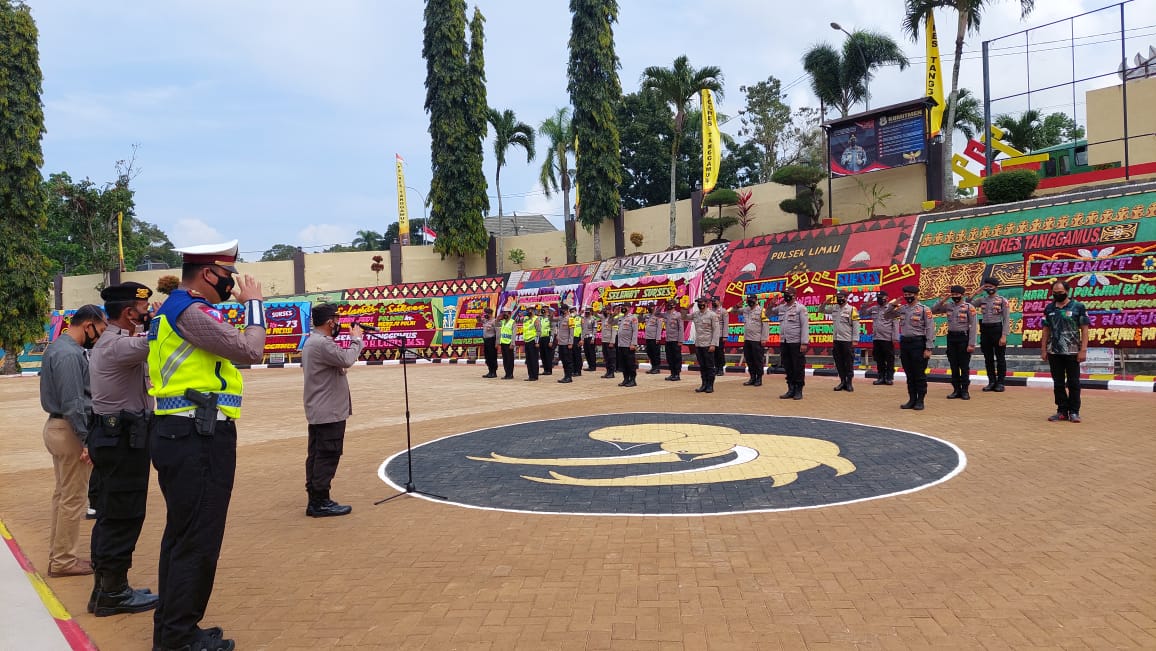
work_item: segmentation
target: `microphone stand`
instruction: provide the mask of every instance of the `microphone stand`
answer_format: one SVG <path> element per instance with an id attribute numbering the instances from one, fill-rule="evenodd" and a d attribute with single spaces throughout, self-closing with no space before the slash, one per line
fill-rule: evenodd
<path id="1" fill-rule="evenodd" d="M 403 389 L 405 405 L 406 439 L 406 451 L 408 476 L 403 493 L 384 498 L 374 503 L 375 506 L 409 494 L 417 494 L 443 500 L 449 499 L 444 496 L 423 491 L 417 489 L 414 480 L 410 413 L 407 371 L 407 356 L 406 339 L 401 339 L 400 361 L 403 371 Z M 414 351 L 415 362 L 420 355 Z"/>

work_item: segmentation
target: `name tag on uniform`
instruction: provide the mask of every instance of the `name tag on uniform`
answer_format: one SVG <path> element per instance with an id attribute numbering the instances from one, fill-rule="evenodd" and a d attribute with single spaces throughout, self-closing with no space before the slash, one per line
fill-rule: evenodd
<path id="1" fill-rule="evenodd" d="M 961 322 L 967 322 L 969 319 L 969 314 L 966 312 L 960 312 L 958 315 L 958 320 Z"/>
<path id="2" fill-rule="evenodd" d="M 910 318 L 913 323 L 917 323 L 921 321 L 922 317 L 919 315 L 914 315 Z"/>

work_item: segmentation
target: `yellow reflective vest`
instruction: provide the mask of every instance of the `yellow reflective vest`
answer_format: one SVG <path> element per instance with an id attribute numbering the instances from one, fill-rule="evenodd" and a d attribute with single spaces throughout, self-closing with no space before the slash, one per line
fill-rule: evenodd
<path id="1" fill-rule="evenodd" d="M 200 303 L 212 307 L 205 300 L 192 298 L 185 290 L 176 290 L 170 295 L 150 324 L 148 366 L 152 386 L 148 392 L 156 398 L 156 415 L 163 415 L 191 411 L 197 407 L 184 397 L 186 389 L 218 394 L 218 409 L 227 416 L 237 419 L 240 415 L 243 386 L 242 375 L 231 361 L 194 346 L 184 339 L 175 325 L 178 317 L 187 309 L 200 309 L 193 304 Z"/>
<path id="2" fill-rule="evenodd" d="M 536 342 L 539 336 L 537 328 L 537 317 L 527 317 L 523 322 L 522 331 L 523 341 L 528 342 Z"/>
<path id="3" fill-rule="evenodd" d="M 500 345 L 509 345 L 513 343 L 514 337 L 515 324 L 512 319 L 508 319 L 500 323 L 500 328 L 499 341 Z"/>

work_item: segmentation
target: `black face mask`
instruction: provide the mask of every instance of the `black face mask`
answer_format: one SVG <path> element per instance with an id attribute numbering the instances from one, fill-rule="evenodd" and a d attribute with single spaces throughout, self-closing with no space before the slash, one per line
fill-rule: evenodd
<path id="1" fill-rule="evenodd" d="M 1066 292 L 1057 292 L 1053 294 L 1053 298 L 1056 303 L 1062 303 L 1067 299 L 1068 295 Z"/>
<path id="2" fill-rule="evenodd" d="M 841 298 L 837 298 L 837 303 L 840 305 L 844 305 L 846 302 L 846 300 L 847 299 L 839 297 Z"/>
<path id="3" fill-rule="evenodd" d="M 887 301 L 887 298 L 883 296 L 877 296 L 877 304 L 881 306 L 886 305 Z"/>
<path id="4" fill-rule="evenodd" d="M 757 302 L 754 300 L 749 300 L 747 303 L 748 307 L 752 308 L 756 306 Z"/>
<path id="5" fill-rule="evenodd" d="M 989 295 L 993 295 L 997 292 L 996 288 L 985 288 L 986 293 Z"/>
<path id="6" fill-rule="evenodd" d="M 235 286 L 235 281 L 231 275 L 222 276 L 215 274 L 216 279 L 212 286 L 219 296 L 219 302 L 225 302 L 231 295 L 232 290 Z"/>
<path id="7" fill-rule="evenodd" d="M 152 315 L 151 312 L 146 311 L 139 314 L 136 320 L 137 323 L 141 325 L 144 329 L 148 329 L 152 319 Z"/>
<path id="8" fill-rule="evenodd" d="M 96 342 L 99 338 L 100 334 L 96 332 L 95 326 L 93 326 L 93 336 L 90 337 L 88 328 L 86 325 L 83 330 L 84 334 L 84 339 L 81 343 L 82 347 L 87 350 L 94 348 Z"/>
<path id="9" fill-rule="evenodd" d="M 914 303 L 916 300 L 916 296 L 912 295 L 905 295 L 904 298 L 907 303 L 910 304 Z"/>
<path id="10" fill-rule="evenodd" d="M 953 296 L 952 299 L 955 303 L 959 303 L 962 302 L 963 298 L 962 296 Z"/>

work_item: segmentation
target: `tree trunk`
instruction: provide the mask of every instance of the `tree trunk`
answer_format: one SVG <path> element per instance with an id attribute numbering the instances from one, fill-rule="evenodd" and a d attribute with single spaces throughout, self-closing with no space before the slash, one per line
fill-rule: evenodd
<path id="1" fill-rule="evenodd" d="M 952 163 L 953 152 L 952 147 L 960 68 L 967 25 L 966 15 L 963 11 L 959 11 L 952 72 L 951 91 L 946 101 L 948 105 L 941 128 L 944 135 L 943 142 L 943 181 L 942 196 L 944 201 L 953 200 L 955 196 Z"/>
<path id="2" fill-rule="evenodd" d="M 499 219 L 503 214 L 502 195 L 500 189 L 500 178 L 501 164 L 496 164 L 495 183 L 495 188 L 497 193 L 498 203 L 498 213 Z"/>
<path id="3" fill-rule="evenodd" d="M 669 248 L 676 247 L 677 218 L 676 211 L 676 188 L 677 156 L 679 140 L 679 134 L 676 132 L 673 139 L 671 156 L 670 175 L 669 238 Z"/>
<path id="4" fill-rule="evenodd" d="M 594 259 L 600 261 L 603 259 L 601 253 L 600 228 L 600 223 L 592 228 L 593 240 Z"/>
<path id="5" fill-rule="evenodd" d="M 466 278 L 466 258 L 464 254 L 458 256 L 457 273 L 457 278 Z"/>
<path id="6" fill-rule="evenodd" d="M 577 226 L 575 223 L 572 236 L 571 231 L 571 209 L 569 196 L 570 190 L 570 181 L 568 171 L 564 166 L 561 168 L 562 182 L 562 189 L 564 204 L 564 233 L 566 248 L 567 264 L 571 264 L 576 263 L 576 248 Z M 562 154 L 564 157 L 565 153 L 563 150 Z"/>
<path id="7" fill-rule="evenodd" d="M 0 375 L 14 375 L 19 373 L 18 364 L 18 353 L 12 353 L 11 351 L 5 350 L 2 365 L 0 365 Z"/>

